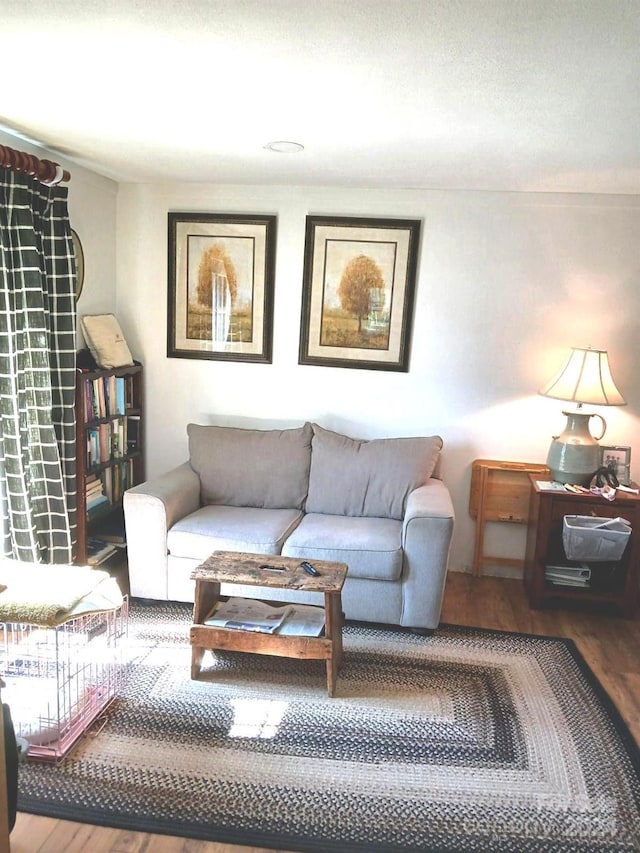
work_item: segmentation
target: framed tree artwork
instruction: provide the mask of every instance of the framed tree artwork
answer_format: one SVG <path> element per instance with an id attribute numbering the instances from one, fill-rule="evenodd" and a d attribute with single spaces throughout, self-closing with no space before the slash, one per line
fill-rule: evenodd
<path id="1" fill-rule="evenodd" d="M 272 354 L 273 301 L 275 266 L 276 217 L 239 214 L 168 213 L 168 357 L 271 363 Z"/>
<path id="2" fill-rule="evenodd" d="M 307 216 L 306 231 L 299 363 L 329 366 L 407 372 L 408 368 L 420 230 L 420 220 L 406 220 Z"/>

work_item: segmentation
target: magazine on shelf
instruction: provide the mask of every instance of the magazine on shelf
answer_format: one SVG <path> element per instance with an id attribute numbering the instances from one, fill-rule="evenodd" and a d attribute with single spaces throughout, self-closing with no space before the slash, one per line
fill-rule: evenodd
<path id="1" fill-rule="evenodd" d="M 204 623 L 209 626 L 231 628 L 254 631 L 265 633 L 274 633 L 284 620 L 289 611 L 289 605 L 275 607 L 258 600 L 239 598 L 232 598 L 227 601 L 220 602 Z"/>
<path id="2" fill-rule="evenodd" d="M 560 565 L 547 565 L 545 569 L 545 579 L 555 586 L 563 586 L 586 587 L 590 586 L 591 570 L 589 566 L 584 564 L 574 566 Z"/>
<path id="3" fill-rule="evenodd" d="M 554 481 L 539 480 L 535 482 L 540 490 L 541 491 L 554 491 L 565 492 L 566 490 L 564 484 Z"/>
<path id="4" fill-rule="evenodd" d="M 590 579 L 591 575 L 591 569 L 588 564 L 584 563 L 575 566 L 561 565 L 547 565 L 544 572 L 548 575 L 552 575 L 557 577 L 561 577 Z"/>
<path id="5" fill-rule="evenodd" d="M 218 602 L 211 614 L 203 622 L 208 626 L 291 636 L 319 636 L 324 626 L 324 608 L 304 605 L 290 604 L 277 606 L 258 600 L 242 598 L 231 598 L 227 600 Z"/>
<path id="6" fill-rule="evenodd" d="M 558 586 L 582 588 L 590 588 L 590 581 L 582 578 L 554 577 L 551 576 L 546 578 L 553 586 Z"/>
<path id="7" fill-rule="evenodd" d="M 290 605 L 290 611 L 285 620 L 276 633 L 281 635 L 292 636 L 318 636 L 322 633 L 325 622 L 325 616 L 324 609 L 318 606 L 297 604 Z"/>

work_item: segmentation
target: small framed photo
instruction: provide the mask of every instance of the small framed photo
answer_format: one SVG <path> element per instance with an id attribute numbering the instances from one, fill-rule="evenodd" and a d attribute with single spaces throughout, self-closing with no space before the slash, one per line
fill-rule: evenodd
<path id="1" fill-rule="evenodd" d="M 601 466 L 610 468 L 616 476 L 620 483 L 624 485 L 629 485 L 630 481 L 630 470 L 631 448 L 624 446 L 605 446 L 601 445 L 600 449 L 601 453 Z"/>
<path id="2" fill-rule="evenodd" d="M 275 264 L 276 217 L 238 214 L 170 213 L 168 217 L 168 306 L 167 357 L 271 363 Z"/>
<path id="3" fill-rule="evenodd" d="M 306 216 L 306 230 L 299 363 L 338 367 L 408 372 L 408 367 L 421 221 L 405 220 L 315 216 Z"/>

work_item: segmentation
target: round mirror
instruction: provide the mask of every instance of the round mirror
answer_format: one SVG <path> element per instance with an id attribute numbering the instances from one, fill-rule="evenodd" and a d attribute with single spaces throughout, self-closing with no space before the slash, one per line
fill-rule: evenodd
<path id="1" fill-rule="evenodd" d="M 84 254 L 81 242 L 77 232 L 73 229 L 71 229 L 71 234 L 75 251 L 76 267 L 76 292 L 75 296 L 77 301 L 81 294 L 84 281 Z"/>

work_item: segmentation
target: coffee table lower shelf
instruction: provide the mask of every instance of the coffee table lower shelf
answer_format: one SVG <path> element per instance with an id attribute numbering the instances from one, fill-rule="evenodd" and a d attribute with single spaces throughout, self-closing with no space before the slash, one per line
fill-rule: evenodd
<path id="1" fill-rule="evenodd" d="M 303 660 L 325 660 L 327 671 L 327 688 L 329 697 L 333 697 L 341 655 L 341 647 L 335 649 L 336 643 L 327 637 L 303 636 L 288 636 L 193 624 L 191 628 L 190 637 L 192 652 L 191 679 L 197 679 L 200 674 L 203 656 L 206 650 L 223 650 L 295 658 Z"/>

